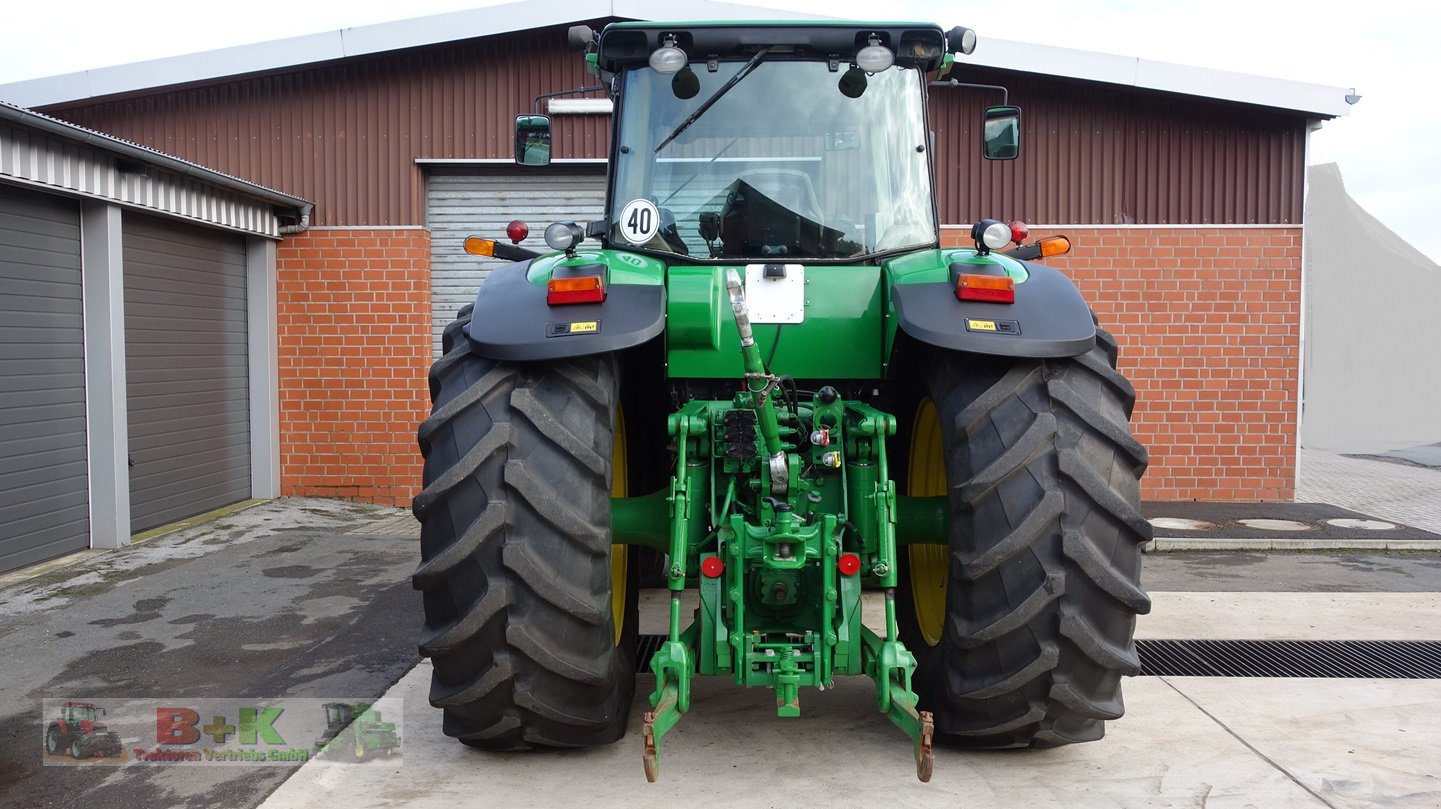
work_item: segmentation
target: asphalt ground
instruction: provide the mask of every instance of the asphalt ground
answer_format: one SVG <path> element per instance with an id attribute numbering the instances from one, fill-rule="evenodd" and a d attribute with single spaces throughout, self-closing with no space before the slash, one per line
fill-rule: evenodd
<path id="1" fill-rule="evenodd" d="M 416 554 L 414 540 L 406 535 L 365 533 L 366 526 L 395 512 L 335 501 L 290 500 L 261 506 L 114 553 L 99 554 L 0 589 L 0 807 L 252 807 L 294 771 L 294 766 L 250 767 L 43 766 L 44 699 L 94 699 L 97 704 L 125 699 L 249 698 L 258 702 L 283 697 L 379 696 L 418 662 L 415 640 L 420 624 L 420 603 L 408 580 Z"/>
<path id="2" fill-rule="evenodd" d="M 116 552 L 96 554 L 0 589 L 0 806 L 194 806 L 532 806 L 585 801 L 595 807 L 633 805 L 637 798 L 692 802 L 711 792 L 743 807 L 822 802 L 844 805 L 1239 806 L 1441 806 L 1434 751 L 1441 738 L 1441 681 L 1252 679 L 1144 677 L 1126 683 L 1127 713 L 1098 744 L 1005 754 L 940 750 L 932 784 L 915 782 L 905 738 L 875 713 L 869 683 L 861 677 L 824 693 L 805 693 L 800 720 L 777 720 L 767 694 L 701 678 L 694 707 L 667 741 L 661 784 L 647 786 L 641 774 L 638 726 L 652 678 L 640 675 L 630 735 L 617 745 L 586 751 L 497 756 L 466 748 L 440 734 L 439 714 L 426 703 L 427 666 L 414 653 L 421 605 L 407 580 L 416 559 L 414 524 L 400 511 L 331 501 L 281 500 Z M 1376 553 L 1344 551 L 1292 553 L 1156 553 L 1145 556 L 1143 579 L 1157 606 L 1138 623 L 1137 638 L 1441 639 L 1441 555 L 1427 552 Z M 255 768 L 44 767 L 42 699 L 92 697 L 322 697 L 389 697 L 404 700 L 404 751 L 396 761 Z"/>

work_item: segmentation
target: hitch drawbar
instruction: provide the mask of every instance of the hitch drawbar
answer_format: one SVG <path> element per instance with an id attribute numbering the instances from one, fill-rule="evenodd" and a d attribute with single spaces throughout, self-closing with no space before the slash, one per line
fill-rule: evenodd
<path id="1" fill-rule="evenodd" d="M 772 375 L 763 362 L 751 329 L 741 277 L 735 269 L 726 269 L 726 286 L 740 336 L 744 382 L 731 401 L 691 401 L 667 419 L 676 448 L 676 471 L 668 488 L 669 634 L 651 660 L 656 684 L 643 725 L 643 766 L 648 782 L 658 779 L 663 738 L 691 706 L 691 686 L 696 674 L 730 676 L 740 686 L 773 688 L 779 717 L 799 717 L 801 687 L 832 688 L 835 675 L 867 675 L 875 682 L 877 708 L 912 739 L 917 777 L 928 782 L 934 769 L 933 717 L 918 708 L 911 680 L 917 661 L 899 640 L 894 599 L 896 583 L 896 494 L 886 466 L 885 439 L 895 432 L 895 418 L 860 402 L 844 400 L 836 389 L 826 385 L 803 400 L 790 377 Z M 885 633 L 881 637 L 861 623 L 862 587 L 884 591 Z M 699 588 L 699 608 L 690 624 L 682 629 L 680 595 L 688 586 Z"/>

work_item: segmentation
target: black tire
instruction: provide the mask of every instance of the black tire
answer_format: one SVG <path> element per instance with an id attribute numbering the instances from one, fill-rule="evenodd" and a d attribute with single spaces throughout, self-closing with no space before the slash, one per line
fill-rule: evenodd
<path id="1" fill-rule="evenodd" d="M 422 526 L 422 561 L 412 580 L 423 593 L 425 622 L 420 649 L 435 665 L 429 701 L 444 711 L 443 732 L 477 748 L 508 750 L 540 746 L 577 747 L 613 742 L 623 736 L 634 689 L 635 589 L 628 586 L 623 637 L 616 643 L 611 600 L 610 485 L 618 383 L 616 361 L 609 355 L 539 363 L 506 363 L 479 357 L 459 335 L 470 312 L 446 329 L 449 350 L 429 371 L 433 413 L 419 428 L 419 446 L 425 458 L 424 488 L 412 507 Z"/>
<path id="2" fill-rule="evenodd" d="M 46 749 L 49 754 L 54 755 L 60 754 L 66 746 L 60 730 L 57 725 L 52 725 L 47 728 L 46 737 Z"/>
<path id="3" fill-rule="evenodd" d="M 82 740 L 78 738 L 70 744 L 70 754 L 73 759 L 83 759 L 88 757 L 88 753 L 82 744 Z"/>
<path id="4" fill-rule="evenodd" d="M 1008 359 L 938 351 L 928 364 L 927 383 L 941 425 L 950 517 L 946 614 L 938 645 L 928 646 L 918 629 L 903 552 L 900 598 L 903 639 L 919 660 L 914 683 L 923 710 L 933 711 L 940 738 L 967 747 L 1049 746 L 1100 739 L 1105 721 L 1122 716 L 1121 676 L 1139 674 L 1139 660 L 1133 640 L 1135 616 L 1149 611 L 1151 601 L 1140 585 L 1141 547 L 1152 531 L 1139 509 L 1139 479 L 1147 464 L 1147 452 L 1129 433 L 1134 388 L 1116 371 L 1116 342 L 1100 329 L 1096 348 L 1073 359 Z"/>

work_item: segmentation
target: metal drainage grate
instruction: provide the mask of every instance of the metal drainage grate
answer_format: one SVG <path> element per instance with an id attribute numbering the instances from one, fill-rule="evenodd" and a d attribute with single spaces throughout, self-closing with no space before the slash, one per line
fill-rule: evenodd
<path id="1" fill-rule="evenodd" d="M 1441 641 L 1272 641 L 1250 640 L 1141 640 L 1136 642 L 1142 664 L 1141 676 L 1205 676 L 1209 677 L 1431 679 L 1441 679 Z M 636 670 L 648 673 L 651 659 L 665 639 L 664 635 L 640 635 Z"/>
<path id="2" fill-rule="evenodd" d="M 1137 642 L 1144 676 L 1170 676 L 1431 679 L 1441 678 L 1441 641 L 1380 641 L 1144 640 Z"/>

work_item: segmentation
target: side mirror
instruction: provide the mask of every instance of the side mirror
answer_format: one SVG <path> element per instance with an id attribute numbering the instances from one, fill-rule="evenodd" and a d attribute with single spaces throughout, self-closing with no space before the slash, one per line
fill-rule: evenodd
<path id="1" fill-rule="evenodd" d="M 551 155 L 551 122 L 549 117 L 544 115 L 522 115 L 515 116 L 515 162 L 522 165 L 544 166 L 549 164 Z"/>
<path id="2" fill-rule="evenodd" d="M 983 124 L 984 148 L 984 157 L 989 160 L 1010 160 L 1018 157 L 1020 149 L 1020 108 L 1013 106 L 998 106 L 985 109 Z"/>
<path id="3" fill-rule="evenodd" d="M 701 238 L 708 243 L 712 242 L 719 238 L 721 224 L 721 220 L 719 214 L 712 212 L 701 212 L 698 217 L 699 231 Z"/>

